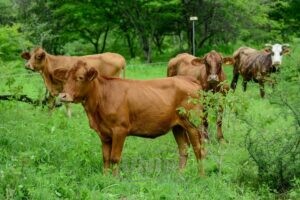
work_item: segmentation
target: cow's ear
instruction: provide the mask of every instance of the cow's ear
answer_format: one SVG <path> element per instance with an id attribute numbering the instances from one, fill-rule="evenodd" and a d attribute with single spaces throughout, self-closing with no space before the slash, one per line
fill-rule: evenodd
<path id="1" fill-rule="evenodd" d="M 44 50 L 43 52 L 41 52 L 35 55 L 35 59 L 39 60 L 40 61 L 44 59 L 46 54 L 45 54 Z"/>
<path id="2" fill-rule="evenodd" d="M 266 48 L 264 48 L 264 52 L 267 53 L 271 53 L 272 50 L 268 47 Z"/>
<path id="3" fill-rule="evenodd" d="M 233 65 L 235 61 L 232 57 L 223 57 L 222 59 L 224 64 L 229 65 Z"/>
<path id="4" fill-rule="evenodd" d="M 287 47 L 283 47 L 282 54 L 283 55 L 289 54 L 290 53 L 290 49 Z"/>
<path id="5" fill-rule="evenodd" d="M 91 81 L 95 79 L 93 78 L 96 78 L 98 74 L 97 70 L 95 68 L 91 67 L 86 73 L 85 75 L 86 79 L 86 80 Z"/>
<path id="6" fill-rule="evenodd" d="M 23 52 L 21 55 L 22 58 L 26 60 L 29 60 L 31 56 L 29 52 Z"/>
<path id="7" fill-rule="evenodd" d="M 205 59 L 201 58 L 196 58 L 191 61 L 192 65 L 200 65 L 205 64 Z"/>
<path id="8" fill-rule="evenodd" d="M 53 73 L 53 78 L 58 80 L 61 81 L 65 81 L 67 77 L 66 77 L 68 70 L 64 68 L 57 68 L 59 69 L 55 69 Z"/>

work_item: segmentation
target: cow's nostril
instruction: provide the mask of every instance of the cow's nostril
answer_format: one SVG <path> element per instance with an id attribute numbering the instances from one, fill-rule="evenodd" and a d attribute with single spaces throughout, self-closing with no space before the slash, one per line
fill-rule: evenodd
<path id="1" fill-rule="evenodd" d="M 60 93 L 59 96 L 60 99 L 65 99 L 67 97 L 66 93 Z"/>
<path id="2" fill-rule="evenodd" d="M 219 82 L 219 79 L 217 75 L 211 75 L 209 76 L 207 81 L 211 83 L 218 82 Z"/>

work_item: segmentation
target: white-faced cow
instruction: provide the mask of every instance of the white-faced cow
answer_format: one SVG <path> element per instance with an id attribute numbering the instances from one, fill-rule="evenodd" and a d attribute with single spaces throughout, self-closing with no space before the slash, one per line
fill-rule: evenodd
<path id="1" fill-rule="evenodd" d="M 201 174 L 204 173 L 201 160 L 204 156 L 204 150 L 202 144 L 202 135 L 198 129 L 189 119 L 188 114 L 183 114 L 179 112 L 178 108 L 184 108 L 188 111 L 192 110 L 201 114 L 202 110 L 201 105 L 195 104 L 189 101 L 190 97 L 198 98 L 201 87 L 196 80 L 190 77 L 172 77 L 145 81 L 114 78 L 108 78 L 103 76 L 99 76 L 97 70 L 83 62 L 78 62 L 71 70 L 61 69 L 56 69 L 54 72 L 55 76 L 60 78 L 63 82 L 66 79 L 63 90 L 59 95 L 62 101 L 78 103 L 82 104 L 86 112 L 91 128 L 97 132 L 102 142 L 102 150 L 105 170 L 109 169 L 111 165 L 115 165 L 112 173 L 117 174 L 119 164 L 124 143 L 127 136 L 138 136 L 148 138 L 155 138 L 167 133 L 171 128 L 178 145 L 180 157 L 180 166 L 181 170 L 185 166 L 187 158 L 187 134 L 192 145 L 197 160 L 200 164 L 199 169 Z"/>
<path id="2" fill-rule="evenodd" d="M 22 53 L 21 57 L 27 60 L 26 67 L 31 70 L 39 72 L 42 76 L 46 87 L 50 94 L 50 100 L 53 108 L 55 101 L 54 97 L 58 95 L 62 90 L 63 86 L 62 82 L 56 79 L 53 73 L 55 69 L 60 68 L 70 69 L 76 63 L 80 60 L 82 60 L 90 65 L 95 67 L 99 74 L 106 76 L 119 77 L 123 69 L 123 74 L 125 77 L 125 67 L 126 63 L 124 57 L 118 54 L 109 52 L 100 54 L 81 56 L 57 56 L 47 53 L 44 49 L 40 48 L 35 48 L 31 53 L 27 52 Z M 66 104 L 68 117 L 71 113 L 68 104 Z"/>
<path id="3" fill-rule="evenodd" d="M 259 83 L 260 87 L 260 94 L 263 99 L 265 94 L 264 89 L 264 83 L 269 75 L 274 72 L 278 71 L 280 66 L 282 62 L 282 56 L 289 52 L 289 45 L 285 44 L 281 45 L 282 44 L 275 44 L 273 45 L 267 44 L 265 49 L 260 51 L 252 48 L 246 47 L 242 47 L 235 51 L 233 55 L 235 62 L 233 72 L 233 78 L 231 84 L 231 88 L 235 90 L 238 79 L 240 74 L 242 75 L 243 79 L 243 90 L 246 91 L 248 81 L 252 80 Z"/>

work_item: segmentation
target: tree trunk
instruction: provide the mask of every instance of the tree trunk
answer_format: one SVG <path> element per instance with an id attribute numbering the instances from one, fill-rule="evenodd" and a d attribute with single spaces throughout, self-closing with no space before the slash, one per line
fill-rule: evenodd
<path id="1" fill-rule="evenodd" d="M 129 48 L 130 57 L 133 58 L 135 58 L 136 57 L 134 49 L 133 41 L 132 38 L 131 38 L 129 33 L 125 33 L 126 40 Z"/>
<path id="2" fill-rule="evenodd" d="M 98 54 L 99 52 L 99 47 L 98 42 L 92 42 L 92 43 L 94 47 L 95 53 Z"/>
<path id="3" fill-rule="evenodd" d="M 102 54 L 104 52 L 106 44 L 106 42 L 109 30 L 109 26 L 107 26 L 105 32 L 102 45 L 101 52 Z"/>
<path id="4" fill-rule="evenodd" d="M 147 63 L 151 63 L 151 51 L 150 42 L 148 37 L 144 35 L 142 35 L 141 38 L 142 45 L 144 54 L 144 57 Z"/>
<path id="5" fill-rule="evenodd" d="M 159 53 L 163 53 L 162 49 L 163 39 L 164 41 L 164 36 L 156 34 L 157 35 L 154 35 L 153 39 L 156 47 L 157 47 Z"/>

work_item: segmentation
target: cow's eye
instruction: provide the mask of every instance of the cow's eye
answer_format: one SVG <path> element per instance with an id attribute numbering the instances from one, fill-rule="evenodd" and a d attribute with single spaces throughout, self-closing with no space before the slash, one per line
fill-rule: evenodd
<path id="1" fill-rule="evenodd" d="M 83 81 L 84 79 L 84 77 L 80 76 L 76 79 L 79 81 Z"/>

